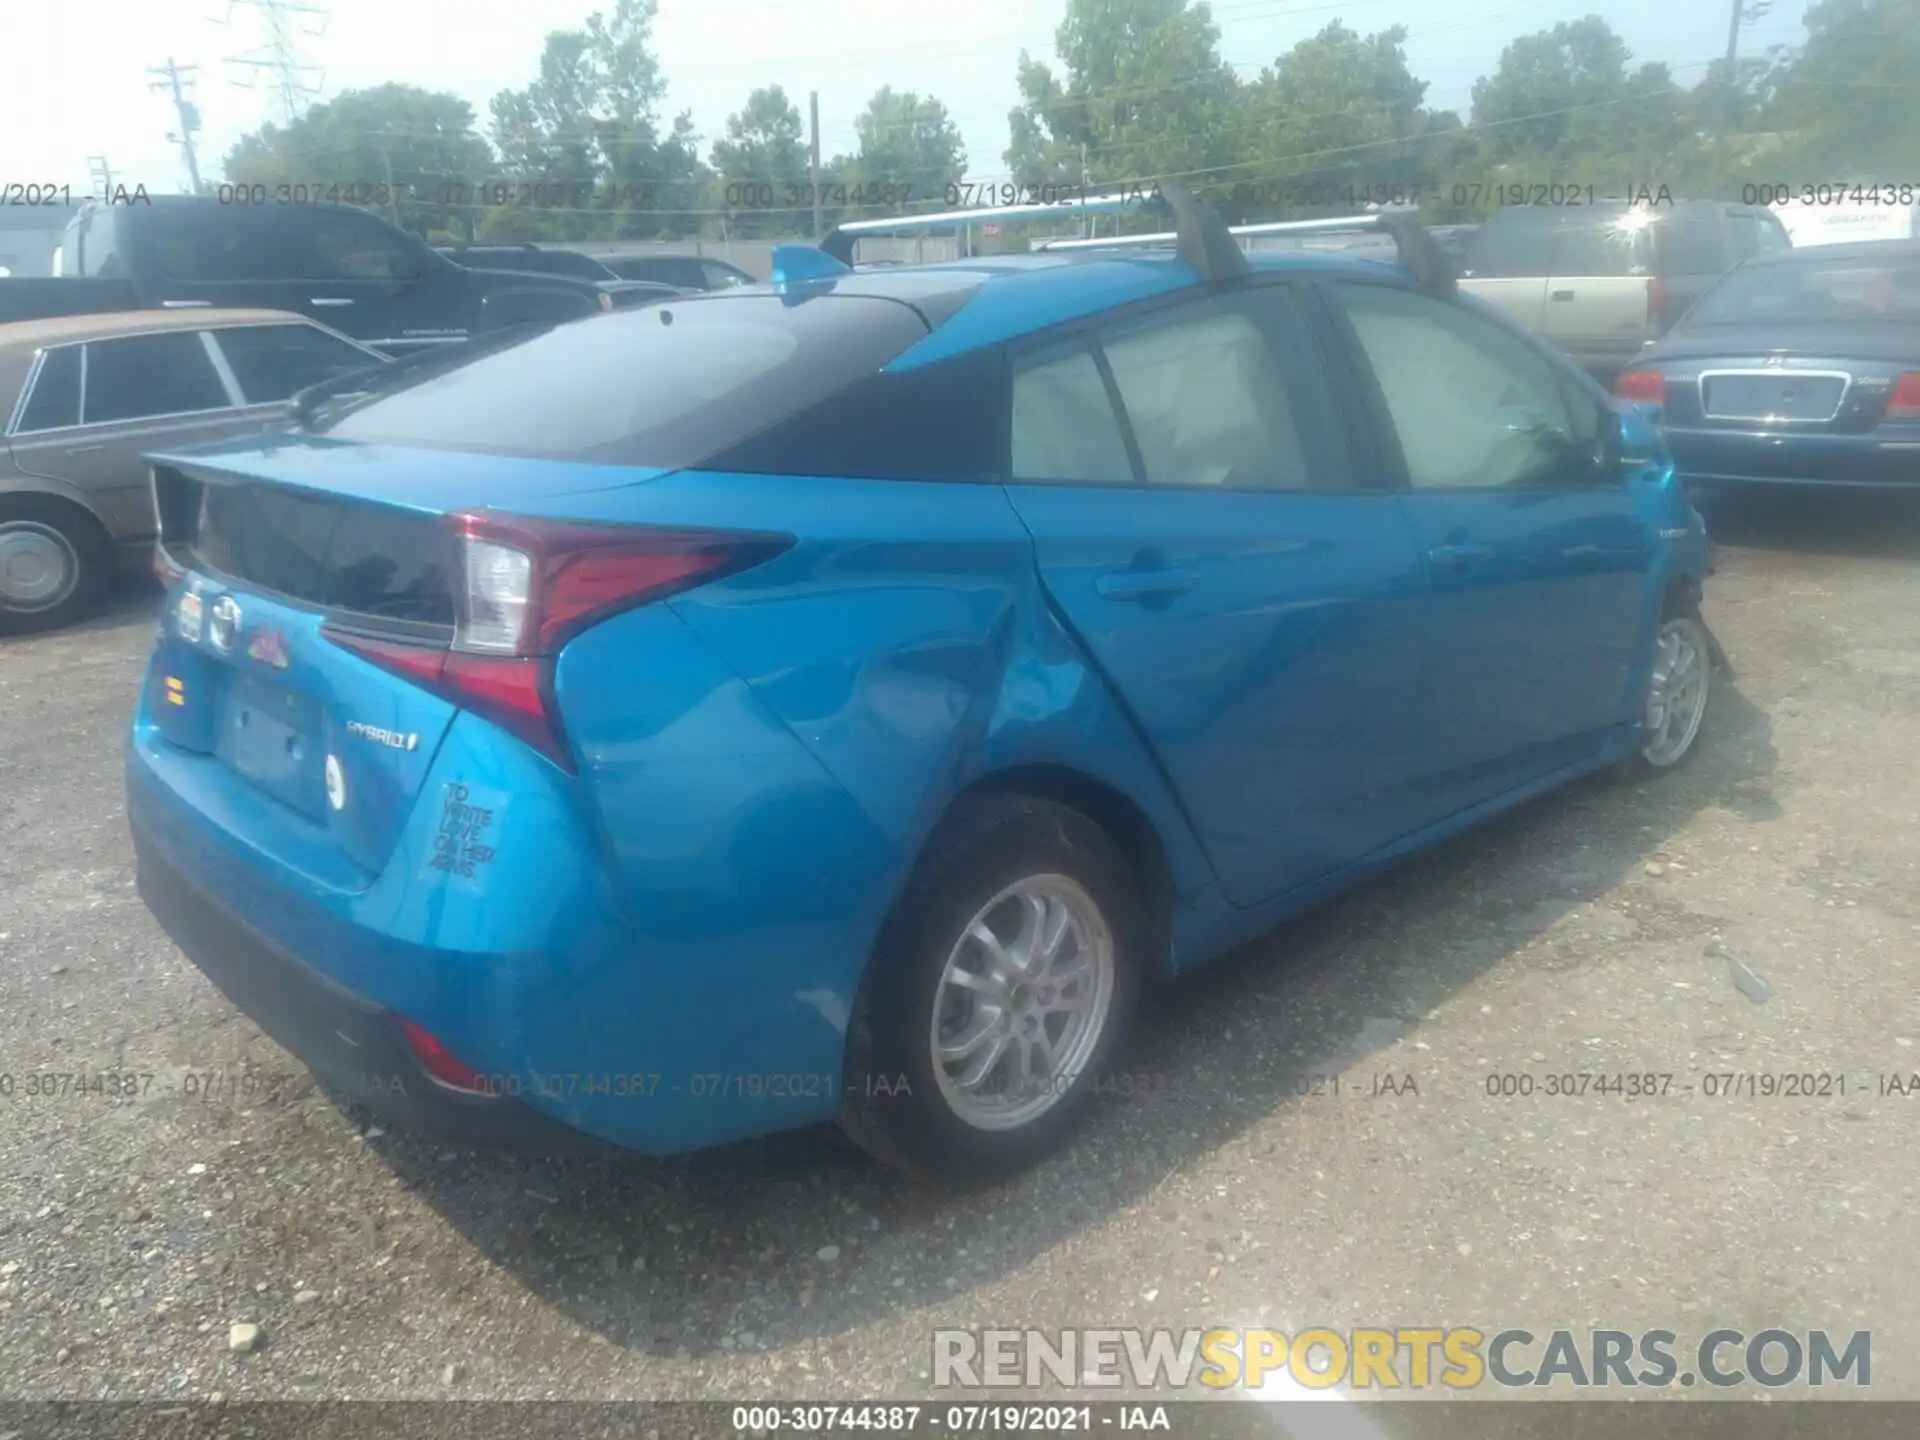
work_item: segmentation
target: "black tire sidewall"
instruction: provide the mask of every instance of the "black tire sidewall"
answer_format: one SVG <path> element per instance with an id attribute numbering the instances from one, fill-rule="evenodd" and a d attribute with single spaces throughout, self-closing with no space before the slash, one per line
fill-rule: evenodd
<path id="1" fill-rule="evenodd" d="M 1061 1145 L 1097 1097 L 1099 1081 L 1125 1042 L 1144 981 L 1147 928 L 1132 867 L 1102 829 L 1077 811 L 1029 796 L 1005 795 L 969 804 L 949 820 L 923 857 L 881 938 L 859 1009 L 847 1075 L 848 1129 L 869 1151 L 928 1180 L 958 1187 L 992 1183 L 1028 1167 Z M 934 1075 L 930 1043 L 933 1007 L 947 960 L 963 928 L 990 899 L 1021 879 L 1040 874 L 1067 875 L 1086 891 L 1108 927 L 1115 953 L 1115 987 L 1104 1030 L 1088 1062 L 1062 1098 L 1028 1125 L 1009 1131 L 988 1131 L 970 1125 L 951 1110 Z"/>

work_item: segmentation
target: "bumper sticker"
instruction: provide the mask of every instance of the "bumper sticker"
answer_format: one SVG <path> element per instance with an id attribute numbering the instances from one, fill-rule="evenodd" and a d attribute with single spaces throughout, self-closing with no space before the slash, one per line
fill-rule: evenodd
<path id="1" fill-rule="evenodd" d="M 472 890 L 481 889 L 493 863 L 503 815 L 510 801 L 510 795 L 459 782 L 445 784 L 431 851 L 423 868 L 423 874 L 440 873 Z"/>
<path id="2" fill-rule="evenodd" d="M 168 675 L 165 679 L 165 688 L 167 701 L 171 704 L 178 706 L 184 706 L 186 702 L 184 683 L 180 678 Z"/>

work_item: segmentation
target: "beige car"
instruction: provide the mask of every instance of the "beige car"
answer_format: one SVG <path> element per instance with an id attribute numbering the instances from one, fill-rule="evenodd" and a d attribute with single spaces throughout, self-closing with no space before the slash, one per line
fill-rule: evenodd
<path id="1" fill-rule="evenodd" d="M 108 587 L 117 569 L 144 569 L 149 563 L 156 526 L 144 453 L 287 428 L 291 421 L 287 400 L 302 387 L 351 371 L 387 363 L 386 357 L 298 315 L 262 310 L 185 308 L 56 318 L 0 325 L 0 415 L 7 417 L 0 459 L 0 632 L 52 628 L 77 618 Z"/>

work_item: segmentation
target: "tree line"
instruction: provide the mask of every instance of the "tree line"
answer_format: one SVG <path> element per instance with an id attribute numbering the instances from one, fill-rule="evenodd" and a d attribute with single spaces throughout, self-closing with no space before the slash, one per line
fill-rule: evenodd
<path id="1" fill-rule="evenodd" d="M 1472 220 L 1513 195 L 1651 189 L 1738 199 L 1782 187 L 1920 184 L 1920 7 L 1911 0 L 1821 0 L 1808 11 L 1803 42 L 1751 58 L 1689 66 L 1638 60 L 1603 18 L 1592 16 L 1514 39 L 1473 89 L 1468 113 L 1434 108 L 1405 58 L 1406 26 L 1362 34 L 1338 19 L 1245 78 L 1219 55 L 1219 30 L 1207 4 L 1180 0 L 1067 0 L 1051 66 L 1021 52 L 1008 149 L 993 187 L 967 187 L 968 150 L 939 98 L 882 87 L 856 118 L 854 152 L 825 156 L 812 183 L 807 120 L 780 85 L 757 88 L 708 143 L 684 111 L 667 116 L 668 82 L 651 43 L 657 0 L 620 0 L 577 30 L 550 33 L 530 84 L 492 97 L 486 127 L 459 96 L 399 83 L 353 91 L 243 138 L 224 159 L 229 183 L 325 193 L 330 185 L 439 242 L 790 237 L 845 219 L 979 202 L 984 188 L 1033 196 L 1180 182 L 1242 221 L 1335 212 L 1374 200 L 1412 200 L 1435 220 Z"/>

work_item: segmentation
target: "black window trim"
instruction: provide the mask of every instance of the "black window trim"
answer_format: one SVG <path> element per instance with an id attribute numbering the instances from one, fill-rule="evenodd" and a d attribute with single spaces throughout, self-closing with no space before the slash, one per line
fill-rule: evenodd
<path id="1" fill-rule="evenodd" d="M 1012 474 L 1010 444 L 1007 451 L 1005 483 L 1011 485 L 1162 494 L 1246 494 L 1285 497 L 1347 498 L 1382 493 L 1380 487 L 1362 484 L 1356 449 L 1346 423 L 1348 412 L 1334 383 L 1339 418 L 1327 422 L 1336 442 L 1346 453 L 1349 483 L 1339 488 L 1280 489 L 1262 485 L 1207 485 L 1149 481 L 1130 415 L 1123 402 L 1098 332 L 1142 316 L 1245 291 L 1270 288 L 1288 288 L 1309 334 L 1324 347 L 1325 338 L 1314 324 L 1307 295 L 1313 279 L 1293 274 L 1256 271 L 1250 275 L 1172 290 L 1082 316 L 1077 316 L 1020 336 L 1006 345 L 1009 392 L 1005 411 L 1011 427 L 1011 384 L 1022 359 L 1030 353 L 1066 348 L 1066 342 L 1077 337 L 1092 351 L 1127 447 L 1135 478 L 1132 482 L 1017 478 Z"/>
<path id="2" fill-rule="evenodd" d="M 1332 325 L 1339 333 L 1347 365 L 1367 415 L 1366 428 L 1378 435 L 1379 458 L 1393 476 L 1394 493 L 1408 495 L 1452 495 L 1497 494 L 1514 497 L 1541 497 L 1622 489 L 1625 482 L 1599 473 L 1590 481 L 1499 487 L 1471 486 L 1413 486 L 1399 433 L 1364 346 L 1333 286 L 1367 286 L 1419 295 L 1413 287 L 1384 278 L 1346 275 L 1316 279 Z M 1570 409 L 1579 398 L 1600 404 L 1598 384 L 1531 334 L 1498 312 L 1425 296 L 1434 303 L 1467 313 L 1514 338 L 1538 357 Z M 1610 399 L 1603 408 L 1612 412 Z"/>

